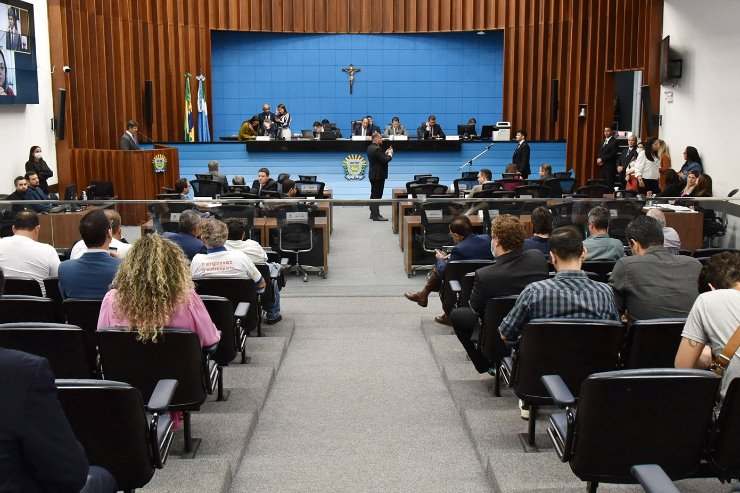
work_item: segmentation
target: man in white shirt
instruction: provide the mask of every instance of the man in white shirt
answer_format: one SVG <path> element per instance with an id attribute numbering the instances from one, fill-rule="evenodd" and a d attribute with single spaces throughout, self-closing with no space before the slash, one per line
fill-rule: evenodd
<path id="1" fill-rule="evenodd" d="M 0 266 L 3 270 L 6 277 L 31 278 L 39 282 L 43 294 L 46 295 L 43 283 L 43 279 L 57 276 L 60 262 L 57 252 L 52 246 L 38 241 L 40 229 L 40 224 L 37 214 L 32 211 L 21 211 L 16 216 L 12 227 L 13 235 L 0 240 Z"/>
<path id="2" fill-rule="evenodd" d="M 250 239 L 246 239 L 246 224 L 237 218 L 229 218 L 224 221 L 228 229 L 228 238 L 224 246 L 229 250 L 236 250 L 245 253 L 254 264 L 267 264 L 267 254 L 259 243 Z"/>
<path id="3" fill-rule="evenodd" d="M 124 258 L 126 254 L 132 245 L 121 241 L 122 237 L 121 224 L 121 218 L 118 212 L 113 209 L 106 209 L 104 212 L 110 223 L 113 236 L 108 250 L 115 251 L 117 258 Z M 79 240 L 73 247 L 70 254 L 70 259 L 79 259 L 88 249 L 83 240 Z"/>

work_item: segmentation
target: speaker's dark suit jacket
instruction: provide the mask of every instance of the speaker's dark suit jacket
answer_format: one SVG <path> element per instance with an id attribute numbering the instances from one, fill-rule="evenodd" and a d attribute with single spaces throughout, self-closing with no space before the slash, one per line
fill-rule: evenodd
<path id="1" fill-rule="evenodd" d="M 21 492 L 80 491 L 86 483 L 89 468 L 85 452 L 75 437 L 58 400 L 53 374 L 46 359 L 18 351 L 0 348 L 0 393 L 2 400 L 0 407 L 0 491 Z"/>
<path id="2" fill-rule="evenodd" d="M 120 143 L 120 150 L 140 150 L 140 147 L 137 141 L 130 136 L 127 132 L 123 132 L 125 133 L 121 136 Z"/>
<path id="3" fill-rule="evenodd" d="M 267 181 L 260 190 L 260 185 L 259 180 L 254 180 L 251 189 L 251 193 L 258 195 L 260 191 L 277 191 L 277 182 L 269 177 Z"/>
<path id="4" fill-rule="evenodd" d="M 221 189 L 222 189 L 221 193 L 225 193 L 229 190 L 228 180 L 226 176 L 221 174 L 216 171 L 209 171 L 208 175 L 209 174 L 214 176 L 214 180 L 220 182 L 221 184 Z"/>
<path id="5" fill-rule="evenodd" d="M 102 300 L 107 292 L 120 264 L 121 260 L 113 257 L 105 251 L 88 251 L 79 258 L 65 261 L 60 264 L 58 271 L 59 287 L 63 298 L 96 299 Z"/>
<path id="6" fill-rule="evenodd" d="M 511 162 L 517 166 L 517 170 L 525 180 L 531 172 L 530 167 L 530 148 L 527 142 L 523 141 L 522 143 L 518 145 L 512 157 L 512 161 Z"/>
<path id="7" fill-rule="evenodd" d="M 617 164 L 623 167 L 622 171 L 618 173 L 621 181 L 620 186 L 623 186 L 624 184 L 626 173 L 626 169 L 629 164 L 637 155 L 637 147 L 631 149 L 627 148 L 618 155 Z"/>
<path id="8" fill-rule="evenodd" d="M 368 146 L 367 151 L 369 166 L 368 178 L 371 180 L 384 180 L 388 178 L 388 163 L 392 160 L 392 156 L 387 155 L 381 147 L 374 143 Z"/>
<path id="9" fill-rule="evenodd" d="M 469 302 L 471 308 L 479 315 L 483 314 L 488 299 L 496 297 L 519 294 L 528 284 L 549 278 L 547 258 L 539 250 L 530 250 L 524 251 L 520 250 L 515 252 L 511 252 L 498 257 L 493 265 L 482 268 L 475 272 L 474 283 Z"/>

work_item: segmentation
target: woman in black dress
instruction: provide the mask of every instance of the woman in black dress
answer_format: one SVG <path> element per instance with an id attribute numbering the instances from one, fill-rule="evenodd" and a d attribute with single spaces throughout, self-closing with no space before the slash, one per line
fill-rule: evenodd
<path id="1" fill-rule="evenodd" d="M 29 153 L 29 158 L 25 165 L 26 172 L 32 171 L 36 172 L 39 178 L 39 185 L 46 194 L 48 194 L 48 185 L 47 180 L 53 176 L 53 172 L 43 158 L 42 151 L 40 146 L 31 146 Z"/>

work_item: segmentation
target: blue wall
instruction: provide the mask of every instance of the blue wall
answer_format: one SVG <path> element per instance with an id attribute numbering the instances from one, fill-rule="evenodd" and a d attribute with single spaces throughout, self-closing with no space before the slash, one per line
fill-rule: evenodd
<path id="1" fill-rule="evenodd" d="M 310 153 L 280 152 L 248 153 L 243 143 L 167 143 L 179 149 L 180 176 L 193 180 L 195 173 L 206 173 L 208 160 L 219 160 L 221 172 L 231 179 L 235 175 L 243 175 L 249 184 L 255 179 L 259 168 L 264 166 L 269 168 L 273 177 L 284 172 L 289 173 L 296 180 L 299 174 L 314 175 L 332 189 L 334 198 L 353 199 L 365 199 L 369 197 L 370 187 L 367 177 L 361 181 L 345 180 L 342 163 L 348 152 L 316 152 Z M 390 188 L 405 187 L 406 182 L 411 180 L 414 174 L 430 173 L 439 177 L 442 183 L 449 184 L 461 175 L 460 166 L 483 150 L 490 142 L 466 143 L 459 152 L 397 152 L 390 164 L 385 197 L 390 197 Z M 529 178 L 536 178 L 540 163 L 550 163 L 555 171 L 565 171 L 566 155 L 566 142 L 530 142 L 532 174 Z M 472 170 L 491 169 L 495 178 L 500 177 L 510 160 L 516 146 L 516 142 L 496 142 L 491 150 L 475 161 Z M 366 158 L 366 152 L 357 152 L 362 156 Z"/>
<path id="2" fill-rule="evenodd" d="M 260 111 L 263 103 L 268 102 L 274 112 L 279 102 L 285 104 L 293 119 L 291 127 L 294 133 L 310 128 L 313 121 L 325 118 L 337 123 L 346 137 L 351 121 L 370 113 L 382 130 L 395 114 L 411 132 L 432 113 L 448 134 L 455 134 L 457 124 L 466 123 L 471 116 L 477 119 L 479 126 L 502 120 L 503 32 L 491 32 L 481 37 L 472 32 L 435 34 L 382 34 L 377 35 L 341 34 L 307 35 L 213 31 L 212 36 L 212 105 L 214 138 L 236 134 L 242 122 Z M 349 95 L 348 75 L 340 70 L 351 63 L 362 70 L 355 76 L 353 96 Z"/>

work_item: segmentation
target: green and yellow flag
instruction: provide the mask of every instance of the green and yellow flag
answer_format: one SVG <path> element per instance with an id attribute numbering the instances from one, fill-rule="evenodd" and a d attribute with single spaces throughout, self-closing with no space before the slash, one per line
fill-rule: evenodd
<path id="1" fill-rule="evenodd" d="M 194 142 L 195 138 L 194 133 L 194 124 L 193 119 L 191 98 L 190 81 L 191 73 L 185 73 L 185 106 L 184 129 L 184 142 Z"/>

